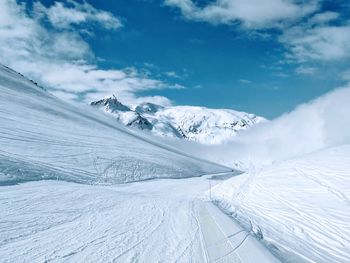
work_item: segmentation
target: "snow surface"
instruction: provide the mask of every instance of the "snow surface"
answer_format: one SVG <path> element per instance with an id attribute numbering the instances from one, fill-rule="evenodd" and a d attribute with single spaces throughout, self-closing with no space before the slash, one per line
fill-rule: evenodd
<path id="1" fill-rule="evenodd" d="M 175 262 L 217 262 L 260 263 L 278 262 L 265 248 L 218 209 L 203 200 L 203 193 L 208 189 L 209 183 L 205 177 L 175 180 L 171 179 L 164 179 L 110 186 L 87 185 L 58 181 L 41 181 L 1 187 L 0 196 L 0 262 Z"/>
<path id="2" fill-rule="evenodd" d="M 79 108 L 61 101 L 19 74 L 5 67 L 0 67 L 0 146 L 0 184 L 8 184 L 34 180 L 55 179 L 84 183 L 119 183 L 143 180 L 154 178 L 181 178 L 201 175 L 210 173 L 230 171 L 229 168 L 195 158 L 159 143 L 151 138 L 144 138 L 116 123 L 114 119 L 87 107 Z"/>
<path id="3" fill-rule="evenodd" d="M 229 168 L 195 158 L 154 141 L 151 137 L 143 137 L 115 123 L 114 119 L 85 108 L 79 108 L 62 102 L 19 74 L 5 67 L 0 67 L 0 203 L 0 262 L 228 262 L 255 263 L 257 259 L 261 262 L 278 262 L 272 254 L 246 231 L 210 203 L 205 192 L 220 179 L 238 175 Z M 144 181 L 125 184 L 113 184 L 140 180 Z M 167 177 L 173 179 L 146 179 Z"/>
<path id="4" fill-rule="evenodd" d="M 101 108 L 107 113 L 113 116 L 122 123 L 127 126 L 135 127 L 144 130 L 149 130 L 154 134 L 161 137 L 172 138 L 184 138 L 188 140 L 199 142 L 205 144 L 219 144 L 229 140 L 236 136 L 238 132 L 248 129 L 259 123 L 265 122 L 266 120 L 253 114 L 226 109 L 211 109 L 203 107 L 185 106 L 179 106 L 165 107 L 150 103 L 143 103 L 134 107 L 134 110 L 124 105 L 114 96 L 109 97 L 91 103 L 92 106 Z"/>
<path id="5" fill-rule="evenodd" d="M 1 213 L 0 228 L 0 262 L 177 262 L 190 262 L 205 262 L 205 253 L 202 247 L 198 223 L 194 214 L 193 193 L 203 189 L 203 184 L 189 183 L 176 184 L 182 180 L 152 181 L 140 183 L 109 186 L 94 186 L 63 182 L 49 181 L 33 182 L 12 186 L 2 186 L 0 193 L 0 209 Z"/>
<path id="6" fill-rule="evenodd" d="M 301 157 L 278 163 L 264 168 L 258 171 L 232 178 L 213 189 L 213 197 L 217 203 L 234 216 L 244 226 L 254 232 L 259 236 L 286 262 L 350 262 L 350 145 L 344 145 L 323 150 Z"/>
<path id="7" fill-rule="evenodd" d="M 350 123 L 348 102 L 350 89 L 343 89 L 318 100 L 278 119 L 241 134 L 233 142 L 215 147 L 186 142 L 166 145 L 164 140 L 138 133 L 115 122 L 115 118 L 89 108 L 82 108 L 62 102 L 19 74 L 5 67 L 0 67 L 0 209 L 0 259 L 5 262 L 63 262 L 94 262 L 98 261 L 135 262 L 276 262 L 275 258 L 248 233 L 252 232 L 285 262 L 350 262 L 350 244 Z M 145 105 L 135 111 L 122 108 L 128 114 L 124 120 L 139 126 L 138 116 L 158 119 L 165 118 L 181 124 L 185 131 L 200 137 L 202 132 L 223 138 L 221 131 L 216 134 L 217 123 L 226 125 L 226 116 L 221 121 L 222 111 L 207 121 L 208 112 L 203 108 L 183 107 L 183 111 L 152 105 Z M 243 167 L 249 167 L 249 172 L 227 180 L 206 193 L 220 206 L 238 220 L 245 229 L 241 228 L 210 204 L 203 201 L 204 193 L 212 184 L 212 180 L 207 180 L 208 174 L 219 173 L 211 179 L 227 179 L 225 174 L 230 168 L 192 157 L 188 152 L 195 156 L 202 156 L 227 164 L 239 164 Z M 148 181 L 118 185 L 118 183 L 146 180 L 153 178 L 179 178 Z M 175 126 L 153 121 L 152 125 L 162 124 L 165 130 Z M 183 179 L 206 174 L 206 177 Z M 215 123 L 213 132 L 209 123 Z M 187 126 L 189 120 L 196 125 Z"/>

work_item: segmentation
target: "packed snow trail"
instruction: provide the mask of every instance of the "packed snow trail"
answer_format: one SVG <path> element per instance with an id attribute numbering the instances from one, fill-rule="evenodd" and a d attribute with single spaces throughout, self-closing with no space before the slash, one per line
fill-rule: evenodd
<path id="1" fill-rule="evenodd" d="M 203 242 L 205 247 L 207 262 L 250 263 L 260 262 L 258 263 L 280 262 L 275 258 L 274 258 L 268 250 L 264 247 L 248 232 L 242 229 L 233 219 L 226 215 L 217 207 L 210 202 L 197 202 L 196 204 L 199 221 L 203 238 Z"/>
<path id="2" fill-rule="evenodd" d="M 1 186 L 0 197 L 0 262 L 132 262 L 234 262 L 255 263 L 257 259 L 266 260 L 261 262 L 275 262 L 274 258 L 259 244 L 243 246 L 234 252 L 233 246 L 244 242 L 248 234 L 235 226 L 233 221 L 219 210 L 215 210 L 200 199 L 209 186 L 207 178 L 191 178 L 187 179 L 164 179 L 110 186 L 87 185 L 58 181 L 48 181 L 30 182 L 17 185 Z M 224 216 L 229 223 L 222 221 L 219 216 Z M 212 257 L 214 249 L 219 257 Z M 217 235 L 218 227 L 224 230 Z M 210 223 L 208 217 L 213 218 Z M 224 246 L 231 242 L 229 246 Z"/>

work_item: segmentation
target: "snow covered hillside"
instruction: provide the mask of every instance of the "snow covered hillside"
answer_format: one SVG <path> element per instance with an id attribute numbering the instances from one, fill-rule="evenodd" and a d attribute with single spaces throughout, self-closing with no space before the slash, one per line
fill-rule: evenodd
<path id="1" fill-rule="evenodd" d="M 143 138 L 119 124 L 112 118 L 88 108 L 79 108 L 61 101 L 21 75 L 1 65 L 0 70 L 0 178 L 0 184 L 10 184 L 26 181 L 46 179 L 55 179 L 71 181 L 82 183 L 119 183 L 163 177 L 179 178 L 202 175 L 208 173 L 228 171 L 228 168 L 208 162 L 189 156 L 170 147 L 160 144 L 149 138 Z"/>
<path id="2" fill-rule="evenodd" d="M 350 109 L 349 105 L 350 91 L 349 86 L 329 93 L 311 102 L 297 107 L 294 111 L 239 136 L 236 141 L 221 147 L 222 154 L 218 153 L 219 147 L 214 151 L 209 152 L 217 158 L 224 158 L 223 163 L 236 162 L 244 163 L 248 172 L 225 182 L 214 189 L 213 195 L 216 202 L 238 219 L 246 228 L 250 229 L 260 237 L 286 262 L 350 262 L 350 118 Z"/>
<path id="3" fill-rule="evenodd" d="M 209 109 L 204 107 L 182 106 L 165 107 L 150 103 L 143 103 L 135 107 L 134 110 L 122 104 L 114 95 L 91 103 L 92 106 L 102 108 L 105 112 L 110 114 L 126 126 L 135 127 L 144 130 L 149 130 L 154 134 L 164 137 L 177 138 L 183 138 L 205 144 L 219 144 L 232 138 L 240 131 L 248 129 L 258 123 L 266 121 L 264 118 L 248 113 L 225 109 Z"/>
<path id="4" fill-rule="evenodd" d="M 285 262 L 345 262 L 350 262 L 350 145 L 345 145 L 324 150 L 294 159 L 282 162 L 265 168 L 259 171 L 234 177 L 220 185 L 213 190 L 213 198 L 244 225 L 259 236 L 278 254 L 282 257 Z"/>

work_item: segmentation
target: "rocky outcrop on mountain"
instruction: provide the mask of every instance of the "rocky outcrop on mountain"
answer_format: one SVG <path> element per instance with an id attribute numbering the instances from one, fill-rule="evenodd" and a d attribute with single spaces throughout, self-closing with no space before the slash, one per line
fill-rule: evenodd
<path id="1" fill-rule="evenodd" d="M 129 127 L 136 128 L 143 130 L 152 130 L 153 126 L 147 119 L 143 117 L 137 112 L 132 110 L 127 106 L 123 104 L 119 101 L 115 95 L 96 101 L 90 103 L 91 106 L 98 108 L 103 109 L 104 112 L 111 114 L 119 121 L 125 125 Z"/>

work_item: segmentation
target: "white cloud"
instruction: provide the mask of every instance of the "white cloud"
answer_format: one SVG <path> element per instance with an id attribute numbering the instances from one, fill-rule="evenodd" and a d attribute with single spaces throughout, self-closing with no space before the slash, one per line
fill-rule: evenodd
<path id="1" fill-rule="evenodd" d="M 276 77 L 282 78 L 286 78 L 290 76 L 289 75 L 285 73 L 281 72 L 273 72 L 272 75 Z"/>
<path id="2" fill-rule="evenodd" d="M 313 60 L 320 60 L 326 61 L 346 59 L 350 57 L 350 25 L 334 26 L 327 25 L 311 26 L 308 24 L 301 24 L 303 25 L 296 26 L 285 31 L 283 35 L 280 37 L 280 41 L 289 49 L 289 58 L 295 59 L 299 62 L 303 62 Z"/>
<path id="3" fill-rule="evenodd" d="M 311 18 L 309 19 L 309 23 L 314 24 L 318 24 L 327 23 L 336 19 L 339 18 L 339 14 L 335 12 L 327 11 L 323 13 L 319 13 L 315 15 Z"/>
<path id="4" fill-rule="evenodd" d="M 233 167 L 238 164 L 244 168 L 248 168 L 252 163 L 255 167 L 258 165 L 269 165 L 274 162 L 288 159 L 322 149 L 350 143 L 350 109 L 349 105 L 350 91 L 350 87 L 346 86 L 324 95 L 308 103 L 298 106 L 295 110 L 269 122 L 263 123 L 233 138 L 231 142 L 218 146 L 179 145 L 182 149 L 194 155 Z"/>
<path id="5" fill-rule="evenodd" d="M 245 79 L 240 79 L 239 82 L 243 84 L 251 84 L 252 82 L 252 81 Z"/>
<path id="6" fill-rule="evenodd" d="M 208 4 L 203 7 L 198 6 L 191 0 L 165 0 L 165 5 L 176 7 L 180 9 L 184 17 L 191 20 L 204 21 L 214 24 L 224 24 L 241 23 L 246 28 L 252 28 L 256 29 L 278 27 L 282 27 L 285 23 L 297 20 L 298 19 L 317 10 L 318 8 L 318 0 L 303 1 L 287 0 L 264 0 L 263 2 L 260 0 L 217 0 Z"/>
<path id="7" fill-rule="evenodd" d="M 86 3 L 78 4 L 69 0 L 69 7 L 62 3 L 57 2 L 51 7 L 44 7 L 38 2 L 34 2 L 35 10 L 29 10 L 25 4 L 20 4 L 13 0 L 2 0 L 2 5 L 0 11 L 0 62 L 36 80 L 48 88 L 56 95 L 64 99 L 72 99 L 89 101 L 103 97 L 110 94 L 117 94 L 126 104 L 144 100 L 135 96 L 136 92 L 152 89 L 175 88 L 184 88 L 179 85 L 169 85 L 159 80 L 153 79 L 134 68 L 103 70 L 98 68 L 94 54 L 89 45 L 81 36 L 79 31 L 68 28 L 74 24 L 88 23 L 93 20 L 108 29 L 116 29 L 116 18 L 111 14 L 94 8 Z M 60 29 L 48 29 L 42 23 L 46 16 L 52 22 L 59 22 L 55 25 Z M 169 99 L 162 97 L 148 97 L 147 99 L 169 105 Z M 55 17 L 50 13 L 59 8 Z"/>
<path id="8" fill-rule="evenodd" d="M 295 70 L 297 74 L 302 75 L 312 75 L 316 73 L 317 69 L 318 68 L 313 67 L 309 67 L 301 65 L 302 66 L 297 67 L 296 70 Z"/>
<path id="9" fill-rule="evenodd" d="M 167 71 L 169 72 L 165 72 L 164 74 L 169 77 L 174 78 L 179 78 L 180 80 L 181 76 L 179 76 L 176 72 L 172 71 Z"/>
<path id="10" fill-rule="evenodd" d="M 34 2 L 34 9 L 36 13 L 37 17 L 43 17 L 47 18 L 50 23 L 55 27 L 60 28 L 68 28 L 72 26 L 72 25 L 76 25 L 93 22 L 99 24 L 107 29 L 116 29 L 121 28 L 122 24 L 119 18 L 115 17 L 112 13 L 101 10 L 96 9 L 91 5 L 86 2 L 84 2 L 81 4 L 71 0 L 67 0 L 66 2 L 55 2 L 51 7 L 46 7 L 39 2 Z"/>
<path id="11" fill-rule="evenodd" d="M 218 24 L 239 25 L 241 29 L 247 30 L 249 34 L 253 33 L 257 36 L 261 35 L 266 35 L 266 29 L 279 29 L 281 34 L 278 40 L 286 49 L 286 62 L 292 62 L 301 63 L 313 61 L 331 61 L 349 59 L 350 53 L 350 21 L 345 21 L 339 13 L 331 11 L 321 11 L 322 0 L 299 1 L 295 0 L 215 0 L 203 5 L 198 4 L 199 1 L 189 0 L 165 0 L 165 4 L 169 6 L 178 8 L 184 17 L 190 20 L 208 22 L 212 24 Z M 300 74 L 312 74 L 315 70 L 301 66 L 295 71 Z"/>
<path id="12" fill-rule="evenodd" d="M 348 69 L 347 69 L 341 72 L 340 75 L 341 79 L 346 81 L 350 81 L 350 68 Z"/>

